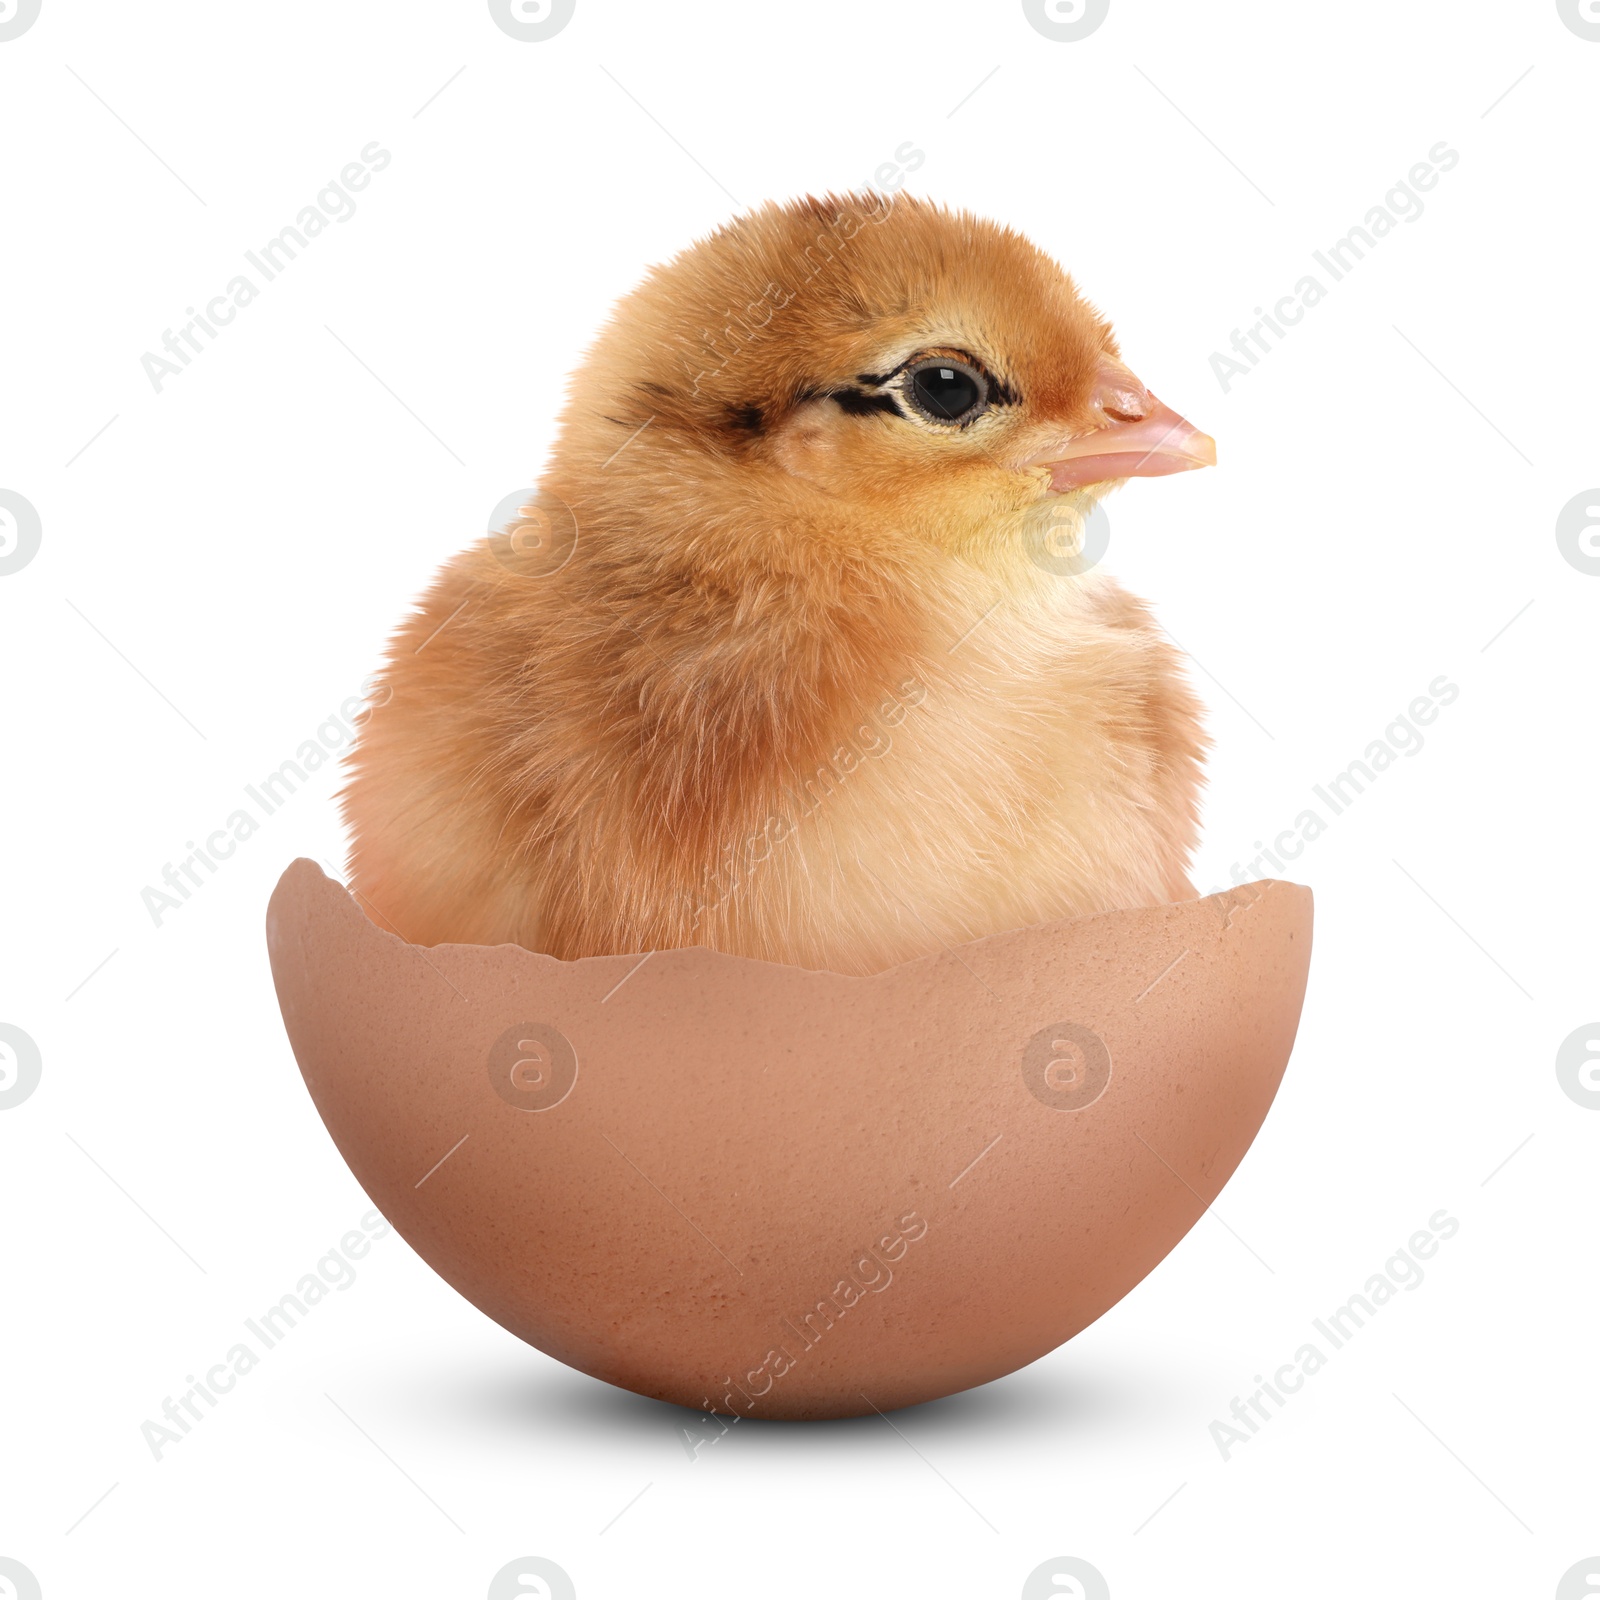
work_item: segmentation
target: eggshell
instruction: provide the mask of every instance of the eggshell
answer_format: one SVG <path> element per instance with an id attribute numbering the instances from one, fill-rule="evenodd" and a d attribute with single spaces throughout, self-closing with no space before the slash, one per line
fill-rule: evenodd
<path id="1" fill-rule="evenodd" d="M 826 1418 L 893 1409 L 981 1384 L 1036 1360 L 1098 1318 L 1158 1264 L 1214 1199 L 1262 1124 L 1293 1046 L 1310 956 L 1311 891 L 1271 880 L 1200 900 L 1054 923 L 987 938 L 863 979 L 689 949 L 565 962 L 510 946 L 411 946 L 370 921 L 344 888 L 301 859 L 279 881 L 266 920 L 272 967 L 288 1035 L 318 1111 L 361 1186 L 420 1255 L 472 1303 L 538 1349 L 611 1384 L 696 1408 L 776 1418 Z"/>

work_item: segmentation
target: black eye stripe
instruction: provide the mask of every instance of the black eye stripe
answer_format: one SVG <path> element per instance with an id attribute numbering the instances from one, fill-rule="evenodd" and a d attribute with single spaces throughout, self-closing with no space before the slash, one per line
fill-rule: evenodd
<path id="1" fill-rule="evenodd" d="M 829 396 L 845 413 L 853 415 L 869 415 L 879 413 L 887 413 L 903 419 L 906 414 L 894 393 L 869 394 L 856 389 L 844 388 L 829 392 Z"/>
<path id="2" fill-rule="evenodd" d="M 846 386 L 823 390 L 807 388 L 796 393 L 796 403 L 822 398 L 832 400 L 849 415 L 887 414 L 907 420 L 910 411 L 943 426 L 966 426 L 994 405 L 1014 404 L 1020 399 L 1015 389 L 993 376 L 981 362 L 963 354 L 941 352 L 916 354 L 885 373 L 856 373 L 854 382 L 862 388 Z M 932 377 L 917 381 L 922 373 L 933 373 Z M 951 374 L 946 378 L 937 377 L 940 372 Z"/>

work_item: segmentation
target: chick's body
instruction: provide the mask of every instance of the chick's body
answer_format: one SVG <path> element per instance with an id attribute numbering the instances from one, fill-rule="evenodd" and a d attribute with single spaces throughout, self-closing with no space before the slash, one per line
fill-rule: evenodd
<path id="1" fill-rule="evenodd" d="M 343 799 L 353 832 L 352 885 L 374 918 L 416 942 L 513 942 L 566 958 L 700 944 L 752 956 L 860 974 L 975 937 L 1053 918 L 1186 898 L 1201 745 L 1196 704 L 1146 610 L 1097 567 L 1074 573 L 1070 540 L 1100 483 L 1200 464 L 1205 448 L 1122 367 L 1109 330 L 1052 262 L 1010 231 L 918 202 L 867 196 L 768 208 L 729 226 L 652 276 L 622 303 L 574 381 L 554 458 L 520 527 L 470 547 L 445 568 L 394 641 Z"/>

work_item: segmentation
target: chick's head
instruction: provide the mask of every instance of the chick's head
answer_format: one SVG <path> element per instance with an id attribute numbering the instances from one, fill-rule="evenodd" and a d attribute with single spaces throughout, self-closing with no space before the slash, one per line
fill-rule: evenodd
<path id="1" fill-rule="evenodd" d="M 675 523 L 693 527 L 701 541 L 765 512 L 766 526 L 827 530 L 838 540 L 911 538 L 980 561 L 1018 559 L 1030 530 L 1063 507 L 1080 509 L 1117 480 L 1186 470 L 1215 461 L 1213 442 L 1154 398 L 1122 361 L 1110 326 L 1053 260 L 1011 229 L 906 196 L 845 195 L 765 207 L 731 223 L 660 268 L 621 303 L 574 383 L 551 483 L 594 507 L 649 493 L 665 537 Z M 781 539 L 767 553 L 781 562 Z"/>

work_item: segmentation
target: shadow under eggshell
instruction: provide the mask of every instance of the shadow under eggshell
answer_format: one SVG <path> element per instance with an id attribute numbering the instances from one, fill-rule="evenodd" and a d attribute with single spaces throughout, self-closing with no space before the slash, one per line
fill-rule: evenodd
<path id="1" fill-rule="evenodd" d="M 846 977 L 693 949 L 565 962 L 511 946 L 411 946 L 371 922 L 343 887 L 302 859 L 284 873 L 267 912 L 271 965 L 289 1038 L 318 1111 L 361 1186 L 419 1254 L 466 1298 L 519 1337 L 579 1370 L 639 1393 L 697 1408 L 777 1418 L 826 1418 L 901 1407 L 990 1381 L 1041 1357 L 1099 1317 L 1158 1264 L 1217 1196 L 1264 1120 L 1294 1042 L 1311 954 L 1311 891 L 1271 880 L 1193 902 L 1104 914 L 1001 934 L 868 977 Z"/>

